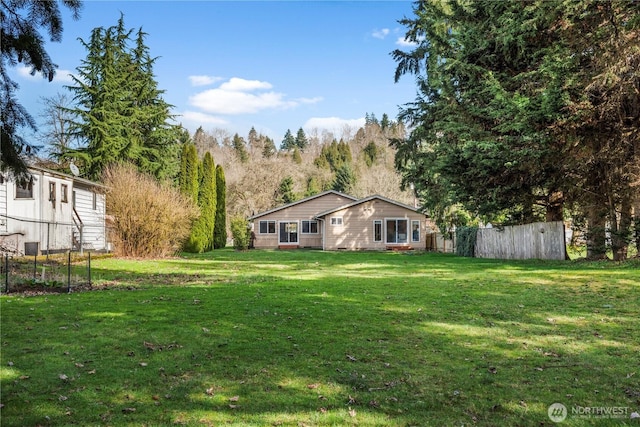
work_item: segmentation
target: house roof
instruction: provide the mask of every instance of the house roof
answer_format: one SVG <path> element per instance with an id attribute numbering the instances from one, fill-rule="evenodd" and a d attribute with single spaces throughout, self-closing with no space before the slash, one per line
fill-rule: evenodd
<path id="1" fill-rule="evenodd" d="M 33 165 L 29 165 L 28 169 L 35 171 L 37 171 L 62 178 L 67 179 L 76 183 L 82 184 L 86 186 L 102 188 L 103 189 L 108 188 L 103 184 L 99 183 L 82 178 L 57 171 L 38 166 Z"/>
<path id="2" fill-rule="evenodd" d="M 334 194 L 354 201 L 358 200 L 354 197 L 334 190 L 329 190 L 300 200 L 278 207 L 269 210 L 252 216 L 247 219 L 252 220 L 278 211 L 283 210 L 296 205 L 301 204 L 320 197 L 324 196 L 328 194 Z"/>
<path id="3" fill-rule="evenodd" d="M 349 208 L 369 201 L 377 199 L 409 210 L 420 213 L 420 211 L 416 208 L 396 201 L 385 197 L 380 195 L 373 195 L 360 199 L 359 199 L 347 204 L 316 214 L 315 218 L 320 218 L 327 215 L 337 211 Z"/>

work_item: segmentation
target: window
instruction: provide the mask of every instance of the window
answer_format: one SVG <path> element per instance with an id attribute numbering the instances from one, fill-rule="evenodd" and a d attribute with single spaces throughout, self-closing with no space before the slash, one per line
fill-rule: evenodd
<path id="1" fill-rule="evenodd" d="M 94 191 L 92 194 L 92 208 L 93 210 L 97 210 L 97 195 Z"/>
<path id="2" fill-rule="evenodd" d="M 374 242 L 381 242 L 382 240 L 382 221 L 380 220 L 374 220 Z"/>
<path id="3" fill-rule="evenodd" d="M 341 217 L 331 217 L 330 220 L 330 222 L 332 226 L 339 226 L 343 225 L 343 218 Z"/>
<path id="4" fill-rule="evenodd" d="M 279 243 L 298 243 L 298 222 L 279 222 Z"/>
<path id="5" fill-rule="evenodd" d="M 275 234 L 276 232 L 276 222 L 274 221 L 260 221 L 259 224 L 259 234 Z"/>
<path id="6" fill-rule="evenodd" d="M 61 184 L 61 202 L 64 203 L 68 203 L 68 188 L 67 184 Z"/>
<path id="7" fill-rule="evenodd" d="M 302 234 L 317 234 L 318 232 L 318 222 L 315 220 L 303 220 L 302 223 Z"/>
<path id="8" fill-rule="evenodd" d="M 408 223 L 408 219 L 386 219 L 386 243 L 395 243 L 399 244 L 403 243 L 407 243 Z"/>
<path id="9" fill-rule="evenodd" d="M 54 182 L 49 182 L 49 201 L 55 202 L 56 198 L 56 183 Z"/>
<path id="10" fill-rule="evenodd" d="M 413 220 L 412 223 L 412 242 L 419 242 L 420 240 L 420 221 L 418 220 Z"/>
<path id="11" fill-rule="evenodd" d="M 28 180 L 21 180 L 16 182 L 16 199 L 33 199 L 33 177 Z"/>

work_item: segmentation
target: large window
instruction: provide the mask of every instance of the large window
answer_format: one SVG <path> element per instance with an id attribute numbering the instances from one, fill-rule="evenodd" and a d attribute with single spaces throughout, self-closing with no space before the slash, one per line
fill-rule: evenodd
<path id="1" fill-rule="evenodd" d="M 380 220 L 374 220 L 374 242 L 382 242 L 382 221 Z"/>
<path id="2" fill-rule="evenodd" d="M 275 234 L 276 232 L 276 222 L 274 221 L 268 221 L 264 220 L 266 221 L 260 221 L 259 224 L 259 233 L 262 234 Z"/>
<path id="3" fill-rule="evenodd" d="M 49 201 L 55 202 L 56 200 L 56 183 L 54 182 L 49 182 Z"/>
<path id="4" fill-rule="evenodd" d="M 33 199 L 33 178 L 27 180 L 20 180 L 16 182 L 16 199 Z"/>
<path id="5" fill-rule="evenodd" d="M 298 222 L 279 222 L 279 243 L 287 243 L 291 244 L 294 243 L 298 243 Z"/>
<path id="6" fill-rule="evenodd" d="M 386 219 L 386 243 L 391 244 L 402 244 L 408 242 L 408 219 Z"/>
<path id="7" fill-rule="evenodd" d="M 66 184 L 61 184 L 61 202 L 64 203 L 68 203 L 68 185 Z"/>
<path id="8" fill-rule="evenodd" d="M 412 220 L 412 242 L 419 242 L 420 240 L 420 221 L 418 220 Z"/>
<path id="9" fill-rule="evenodd" d="M 318 222 L 315 220 L 303 220 L 301 224 L 302 228 L 301 232 L 303 233 L 301 234 L 317 234 L 318 232 Z"/>

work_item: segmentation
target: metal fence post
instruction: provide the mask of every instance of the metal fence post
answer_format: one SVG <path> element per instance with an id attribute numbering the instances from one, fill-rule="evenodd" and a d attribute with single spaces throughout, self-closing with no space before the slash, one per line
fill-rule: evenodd
<path id="1" fill-rule="evenodd" d="M 67 274 L 68 287 L 67 292 L 70 293 L 71 287 L 71 251 L 69 251 L 68 254 L 68 263 Z"/>
<path id="2" fill-rule="evenodd" d="M 91 275 L 91 252 L 88 252 L 88 282 L 90 286 L 92 284 Z"/>
<path id="3" fill-rule="evenodd" d="M 5 254 L 5 258 L 4 262 L 5 266 L 5 293 L 8 293 L 9 285 L 9 255 L 7 254 Z"/>

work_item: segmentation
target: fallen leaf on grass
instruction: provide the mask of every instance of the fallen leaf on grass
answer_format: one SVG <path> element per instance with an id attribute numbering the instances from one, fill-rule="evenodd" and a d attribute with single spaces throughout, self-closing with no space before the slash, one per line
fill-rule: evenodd
<path id="1" fill-rule="evenodd" d="M 308 384 L 307 387 L 309 389 L 315 389 L 319 387 L 319 384 L 317 383 L 313 383 L 315 384 Z"/>
<path id="2" fill-rule="evenodd" d="M 136 408 L 131 407 L 127 407 L 122 409 L 122 412 L 126 414 L 128 413 L 132 413 L 136 411 Z"/>
<path id="3" fill-rule="evenodd" d="M 64 374 L 60 374 L 59 377 L 59 379 L 64 381 L 68 380 L 68 376 Z"/>
<path id="4" fill-rule="evenodd" d="M 357 361 L 357 359 L 355 357 L 348 354 L 347 353 L 346 358 L 349 360 L 353 362 Z"/>
<path id="5" fill-rule="evenodd" d="M 24 380 L 28 379 L 31 377 L 27 375 L 23 375 L 19 377 L 19 379 Z"/>
<path id="6" fill-rule="evenodd" d="M 231 402 L 238 402 L 239 400 L 239 396 L 232 396 L 234 397 L 230 397 L 229 400 Z"/>
<path id="7" fill-rule="evenodd" d="M 355 417 L 356 415 L 356 411 L 350 408 L 349 407 L 349 411 L 348 412 L 351 417 Z"/>
<path id="8" fill-rule="evenodd" d="M 206 391 L 205 391 L 207 395 L 212 396 L 214 395 L 214 388 L 212 387 L 208 388 L 207 387 Z"/>
<path id="9" fill-rule="evenodd" d="M 69 398 L 66 396 L 60 395 L 58 399 L 60 400 L 58 401 L 65 401 Z"/>
<path id="10" fill-rule="evenodd" d="M 230 409 L 235 409 L 239 408 L 239 405 L 236 405 L 230 404 L 228 405 Z"/>
<path id="11" fill-rule="evenodd" d="M 495 374 L 497 373 L 497 368 L 495 367 L 489 367 L 488 370 L 490 373 Z"/>

